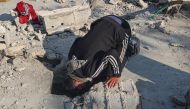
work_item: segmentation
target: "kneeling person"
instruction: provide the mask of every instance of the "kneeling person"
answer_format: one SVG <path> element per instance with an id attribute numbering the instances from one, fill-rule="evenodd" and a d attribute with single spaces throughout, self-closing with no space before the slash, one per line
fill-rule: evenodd
<path id="1" fill-rule="evenodd" d="M 140 42 L 136 37 L 132 37 L 131 34 L 131 30 L 130 26 L 127 21 L 117 16 L 111 15 L 110 15 L 99 19 L 92 23 L 89 31 L 84 37 L 76 39 L 71 48 L 69 54 L 69 61 L 67 65 L 68 74 L 72 83 L 71 83 L 70 87 L 75 88 L 77 88 L 84 84 L 84 83 L 89 82 L 93 84 L 95 84 L 99 82 L 106 82 L 107 86 L 110 88 L 116 86 L 116 84 L 118 84 L 121 74 L 122 70 L 124 67 L 129 57 L 133 55 L 138 54 L 140 50 Z"/>

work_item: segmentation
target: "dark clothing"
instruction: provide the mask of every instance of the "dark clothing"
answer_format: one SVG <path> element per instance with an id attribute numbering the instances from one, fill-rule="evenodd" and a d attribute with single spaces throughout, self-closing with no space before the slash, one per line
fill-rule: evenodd
<path id="1" fill-rule="evenodd" d="M 69 60 L 71 60 L 73 56 L 80 60 L 87 60 L 86 64 L 82 67 L 81 68 L 81 73 L 75 73 L 75 75 L 81 78 L 88 78 L 86 77 L 94 78 L 98 77 L 100 74 L 106 72 L 107 75 L 112 76 L 121 76 L 121 74 L 122 70 L 126 63 L 127 59 L 125 56 L 125 54 L 127 47 L 129 35 L 127 33 L 118 22 L 113 20 L 111 17 L 107 16 L 100 19 L 99 19 L 91 24 L 91 28 L 90 30 L 84 37 L 76 39 L 71 48 L 69 54 Z M 130 28 L 130 26 L 127 30 L 131 32 Z"/>

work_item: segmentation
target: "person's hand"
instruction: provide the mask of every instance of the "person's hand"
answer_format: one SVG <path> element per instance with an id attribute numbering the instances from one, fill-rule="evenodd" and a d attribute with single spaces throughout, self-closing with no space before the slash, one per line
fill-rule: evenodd
<path id="1" fill-rule="evenodd" d="M 109 88 L 115 87 L 119 82 L 119 77 L 110 77 L 106 82 L 106 84 L 108 87 Z"/>

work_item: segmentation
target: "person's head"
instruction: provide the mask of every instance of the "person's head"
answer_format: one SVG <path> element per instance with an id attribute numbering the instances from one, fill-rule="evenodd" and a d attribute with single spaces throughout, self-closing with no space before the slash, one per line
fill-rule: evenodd
<path id="1" fill-rule="evenodd" d="M 18 2 L 16 7 L 20 14 L 24 16 L 29 14 L 29 8 L 28 4 L 22 1 L 19 2 L 19 4 Z"/>
<path id="2" fill-rule="evenodd" d="M 75 88 L 79 88 L 85 83 L 83 81 L 72 79 L 72 78 L 68 76 L 68 78 L 64 81 L 65 85 L 64 83 L 65 87 L 65 89 L 68 90 L 77 89 Z"/>

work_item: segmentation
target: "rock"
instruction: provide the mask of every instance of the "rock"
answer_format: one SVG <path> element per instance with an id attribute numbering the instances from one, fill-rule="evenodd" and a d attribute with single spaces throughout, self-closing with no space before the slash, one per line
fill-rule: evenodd
<path id="1" fill-rule="evenodd" d="M 15 68 L 14 69 L 14 70 L 20 72 L 25 70 L 27 68 L 23 67 L 17 67 Z"/>
<path id="2" fill-rule="evenodd" d="M 36 33 L 34 34 L 36 39 L 40 41 L 44 40 L 43 39 L 43 33 L 42 35 L 41 31 L 38 33 Z"/>
<path id="3" fill-rule="evenodd" d="M 129 2 L 134 4 L 137 5 L 141 6 L 143 8 L 147 8 L 148 6 L 149 5 L 142 0 L 124 0 L 125 2 Z"/>
<path id="4" fill-rule="evenodd" d="M 43 57 L 44 56 L 46 52 L 43 48 L 39 47 L 32 47 L 34 48 L 30 48 L 30 49 L 26 51 L 25 57 L 30 58 L 28 57 L 36 58 L 38 56 Z"/>
<path id="5" fill-rule="evenodd" d="M 148 6 L 149 5 L 142 0 L 139 0 L 139 5 L 143 8 L 147 8 Z"/>
<path id="6" fill-rule="evenodd" d="M 22 82 L 20 84 L 21 87 L 26 87 L 28 85 Z"/>
<path id="7" fill-rule="evenodd" d="M 7 48 L 7 50 L 6 55 L 11 56 L 15 56 L 21 54 L 23 54 L 22 50 L 27 46 L 25 45 L 21 45 L 19 46 L 11 47 Z"/>
<path id="8" fill-rule="evenodd" d="M 13 75 L 13 71 L 11 70 L 8 72 L 9 76 Z"/>
<path id="9" fill-rule="evenodd" d="M 0 36 L 6 33 L 6 28 L 0 25 Z"/>
<path id="10" fill-rule="evenodd" d="M 1 79 L 4 79 L 2 80 L 6 79 L 6 76 L 5 75 L 1 75 Z"/>
<path id="11" fill-rule="evenodd" d="M 6 49 L 6 44 L 2 43 L 0 43 L 0 50 L 2 50 Z"/>
<path id="12" fill-rule="evenodd" d="M 139 104 L 139 95 L 136 87 L 133 81 L 131 80 L 124 80 L 119 84 L 120 85 L 110 89 L 108 89 L 104 87 L 103 83 L 100 83 L 96 84 L 96 89 L 92 89 L 87 93 L 83 95 L 83 98 L 85 98 L 84 103 L 83 103 L 87 109 L 88 109 L 91 107 L 97 107 L 97 109 L 136 109 Z"/>
<path id="13" fill-rule="evenodd" d="M 65 3 L 67 1 L 65 0 L 55 0 L 56 2 L 61 3 Z"/>
<path id="14" fill-rule="evenodd" d="M 84 25 L 87 21 L 89 17 L 91 14 L 91 10 L 89 6 L 90 5 L 84 4 L 86 5 L 78 6 L 73 6 L 73 7 L 57 9 L 52 11 L 39 11 L 38 13 L 43 19 L 43 24 L 46 30 L 46 31 L 49 35 L 51 34 L 63 32 L 65 29 L 78 28 L 78 29 Z"/>
<path id="15" fill-rule="evenodd" d="M 26 29 L 26 31 L 31 32 L 35 31 L 34 30 L 33 26 L 30 24 L 29 24 Z"/>
<path id="16" fill-rule="evenodd" d="M 183 47 L 185 46 L 179 43 L 169 43 L 170 46 L 177 47 Z"/>
<path id="17" fill-rule="evenodd" d="M 91 9 L 94 9 L 105 5 L 105 1 L 107 0 L 103 1 L 105 0 L 88 0 L 88 1 L 90 5 Z"/>
<path id="18" fill-rule="evenodd" d="M 17 44 L 18 43 L 14 42 L 9 45 L 12 47 L 13 47 L 17 45 Z"/>
<path id="19" fill-rule="evenodd" d="M 108 0 L 108 3 L 115 5 L 119 3 L 120 2 L 122 1 L 120 0 Z"/>
<path id="20" fill-rule="evenodd" d="M 144 49 L 149 50 L 149 47 L 147 46 L 143 46 Z"/>

